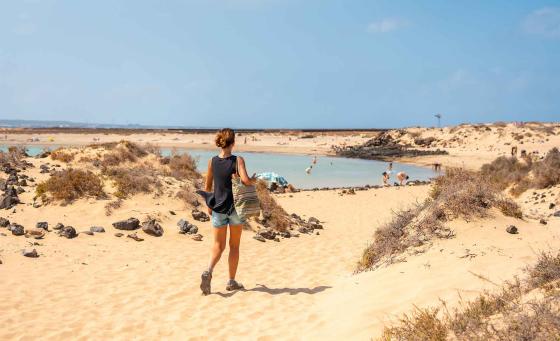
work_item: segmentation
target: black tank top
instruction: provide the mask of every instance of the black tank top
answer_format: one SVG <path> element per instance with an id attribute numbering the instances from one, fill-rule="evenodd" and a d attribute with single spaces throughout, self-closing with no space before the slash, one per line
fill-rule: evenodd
<path id="1" fill-rule="evenodd" d="M 221 158 L 218 156 L 214 156 L 211 161 L 213 173 L 213 193 L 214 201 L 211 205 L 212 210 L 218 213 L 230 214 L 234 205 L 232 189 L 232 175 L 236 173 L 236 166 L 237 156 L 233 155 L 225 158 Z"/>

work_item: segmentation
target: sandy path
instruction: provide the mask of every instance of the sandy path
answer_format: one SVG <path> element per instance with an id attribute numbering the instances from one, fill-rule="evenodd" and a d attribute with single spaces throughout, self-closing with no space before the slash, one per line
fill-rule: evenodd
<path id="1" fill-rule="evenodd" d="M 0 339 L 152 339 L 156 338 L 189 339 L 205 338 L 298 339 L 303 328 L 322 319 L 310 308 L 329 291 L 337 280 L 348 276 L 376 222 L 388 218 L 390 211 L 385 203 L 401 206 L 425 195 L 426 188 L 413 187 L 405 189 L 388 189 L 381 191 L 360 192 L 354 196 L 340 197 L 334 192 L 300 193 L 291 198 L 286 195 L 280 200 L 290 212 L 316 216 L 325 221 L 325 229 L 320 236 L 303 236 L 278 243 L 268 242 L 263 244 L 252 239 L 250 233 L 244 233 L 239 277 L 249 290 L 232 294 L 224 291 L 227 271 L 225 259 L 219 264 L 214 276 L 214 295 L 201 298 L 198 287 L 200 270 L 206 265 L 209 246 L 208 238 L 199 243 L 177 234 L 173 225 L 176 217 L 162 222 L 167 233 L 161 238 L 145 237 L 146 241 L 138 243 L 129 239 L 113 237 L 113 228 L 107 228 L 116 218 L 99 218 L 108 231 L 94 236 L 81 235 L 73 240 L 60 238 L 51 233 L 36 246 L 42 257 L 29 260 L 19 255 L 19 249 L 25 247 L 30 239 L 12 236 L 0 237 L 0 256 L 4 263 L 0 268 L 0 285 L 6 294 L 0 302 L 3 318 Z M 64 213 L 64 219 L 78 227 L 102 215 L 93 208 L 83 210 L 72 208 Z M 371 202 L 370 208 L 349 215 L 350 210 L 364 200 Z M 34 220 L 20 216 L 17 220 L 29 227 Z M 209 235 L 210 225 L 199 224 L 205 237 Z M 49 216 L 46 209 L 43 216 L 48 221 L 58 221 L 58 216 Z M 122 215 L 133 209 L 124 207 Z"/>
<path id="2" fill-rule="evenodd" d="M 481 274 L 496 282 L 511 279 L 525 265 L 533 262 L 539 249 L 560 248 L 560 218 L 551 218 L 545 227 L 532 220 L 522 221 L 499 216 L 481 221 L 451 223 L 458 236 L 454 239 L 437 242 L 424 254 L 409 257 L 405 262 L 358 275 L 351 275 L 353 267 L 377 225 L 389 219 L 392 210 L 404 207 L 427 196 L 428 186 L 359 191 L 356 195 L 339 196 L 336 191 L 308 192 L 279 196 L 279 202 L 290 212 L 317 217 L 324 221 L 325 229 L 318 237 L 305 235 L 278 243 L 272 242 L 261 243 L 252 239 L 252 233 L 243 234 L 239 278 L 249 290 L 228 294 L 224 289 L 227 278 L 227 250 L 214 275 L 214 295 L 201 297 L 198 287 L 200 273 L 208 261 L 210 223 L 198 223 L 205 240 L 198 243 L 176 233 L 175 223 L 180 217 L 187 216 L 187 211 L 152 198 L 139 196 L 119 210 L 115 216 L 108 218 L 102 213 L 103 203 L 86 201 L 55 210 L 43 207 L 34 215 L 26 208 L 9 216 L 28 227 L 41 217 L 53 224 L 60 220 L 74 225 L 80 231 L 91 225 L 104 225 L 108 233 L 93 236 L 81 235 L 71 241 L 50 233 L 36 248 L 42 256 L 37 259 L 24 258 L 18 252 L 32 240 L 22 237 L 0 236 L 0 285 L 4 294 L 0 303 L 2 318 L 0 340 L 68 339 L 116 339 L 120 340 L 169 339 L 183 340 L 210 339 L 248 339 L 252 340 L 301 339 L 306 340 L 351 338 L 365 341 L 379 333 L 385 323 L 401 313 L 410 311 L 414 303 L 421 306 L 438 304 L 439 297 L 456 303 L 459 293 L 466 299 L 495 286 L 476 277 L 473 273 Z M 166 232 L 162 238 L 154 238 L 138 232 L 146 240 L 139 243 L 126 238 L 116 238 L 110 222 L 143 212 L 148 213 L 158 209 Z M 509 224 L 517 224 L 520 235 L 508 235 L 503 229 Z M 177 217 L 165 213 L 167 209 L 177 210 Z"/>

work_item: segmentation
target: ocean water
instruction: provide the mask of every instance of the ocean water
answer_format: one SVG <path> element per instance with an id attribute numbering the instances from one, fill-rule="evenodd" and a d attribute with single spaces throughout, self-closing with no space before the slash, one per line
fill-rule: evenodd
<path id="1" fill-rule="evenodd" d="M 306 155 L 297 155 L 273 153 L 263 153 L 244 152 L 235 154 L 245 157 L 249 175 L 264 172 L 274 172 L 284 177 L 290 183 L 299 188 L 307 189 L 318 187 L 339 187 L 373 185 L 382 185 L 382 173 L 387 169 L 387 163 L 380 161 L 353 159 L 336 157 L 318 156 L 317 163 L 313 167 L 311 174 L 306 174 L 305 170 L 312 162 L 312 156 Z M 398 163 L 394 162 L 393 167 L 394 174 L 400 171 L 404 171 L 410 176 L 410 180 L 427 180 L 436 175 L 430 168 Z M 207 168 L 207 162 L 212 156 L 217 155 L 218 151 L 175 149 L 179 153 L 189 152 L 197 161 L 198 171 L 205 172 Z M 33 156 L 38 154 L 46 147 L 40 146 L 31 146 L 27 148 L 29 154 Z M 166 156 L 171 154 L 171 148 L 161 148 L 162 155 Z M 0 150 L 6 151 L 8 146 L 0 146 Z M 391 183 L 397 180 L 393 177 Z M 50 149 L 57 148 L 51 146 Z"/>

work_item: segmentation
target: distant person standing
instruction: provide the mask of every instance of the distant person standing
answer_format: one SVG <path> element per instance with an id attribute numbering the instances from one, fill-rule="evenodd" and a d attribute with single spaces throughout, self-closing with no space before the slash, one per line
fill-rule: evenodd
<path id="1" fill-rule="evenodd" d="M 385 186 L 389 186 L 388 182 L 389 178 L 389 177 L 386 171 L 385 170 L 382 174 L 382 179 L 384 187 Z"/>
<path id="2" fill-rule="evenodd" d="M 312 160 L 312 164 L 315 165 L 317 162 L 317 158 L 315 155 Z"/>
<path id="3" fill-rule="evenodd" d="M 393 164 L 391 161 L 388 166 L 386 171 L 387 175 L 387 180 L 390 180 L 391 175 L 393 172 Z"/>
<path id="4" fill-rule="evenodd" d="M 397 173 L 396 177 L 399 182 L 400 186 L 404 186 L 409 178 L 409 176 L 404 172 L 400 172 L 398 173 Z"/>
<path id="5" fill-rule="evenodd" d="M 310 174 L 313 167 L 311 164 L 308 168 L 306 168 L 305 172 L 308 174 Z"/>

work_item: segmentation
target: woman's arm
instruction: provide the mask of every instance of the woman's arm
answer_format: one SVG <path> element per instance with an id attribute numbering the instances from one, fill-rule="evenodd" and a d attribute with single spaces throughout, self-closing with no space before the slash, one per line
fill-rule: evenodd
<path id="1" fill-rule="evenodd" d="M 205 186 L 205 191 L 208 192 L 212 191 L 213 183 L 213 175 L 212 162 L 211 158 L 208 162 L 207 172 Z M 209 206 L 207 209 L 208 214 L 211 215 L 212 215 L 212 210 Z"/>
<path id="2" fill-rule="evenodd" d="M 252 185 L 255 181 L 255 174 L 250 178 L 249 178 L 247 173 L 244 159 L 242 157 L 238 156 L 239 173 L 242 183 L 247 186 Z"/>
<path id="3" fill-rule="evenodd" d="M 212 191 L 213 181 L 213 175 L 212 162 L 211 158 L 208 162 L 206 179 L 205 186 L 205 191 L 208 192 Z"/>

